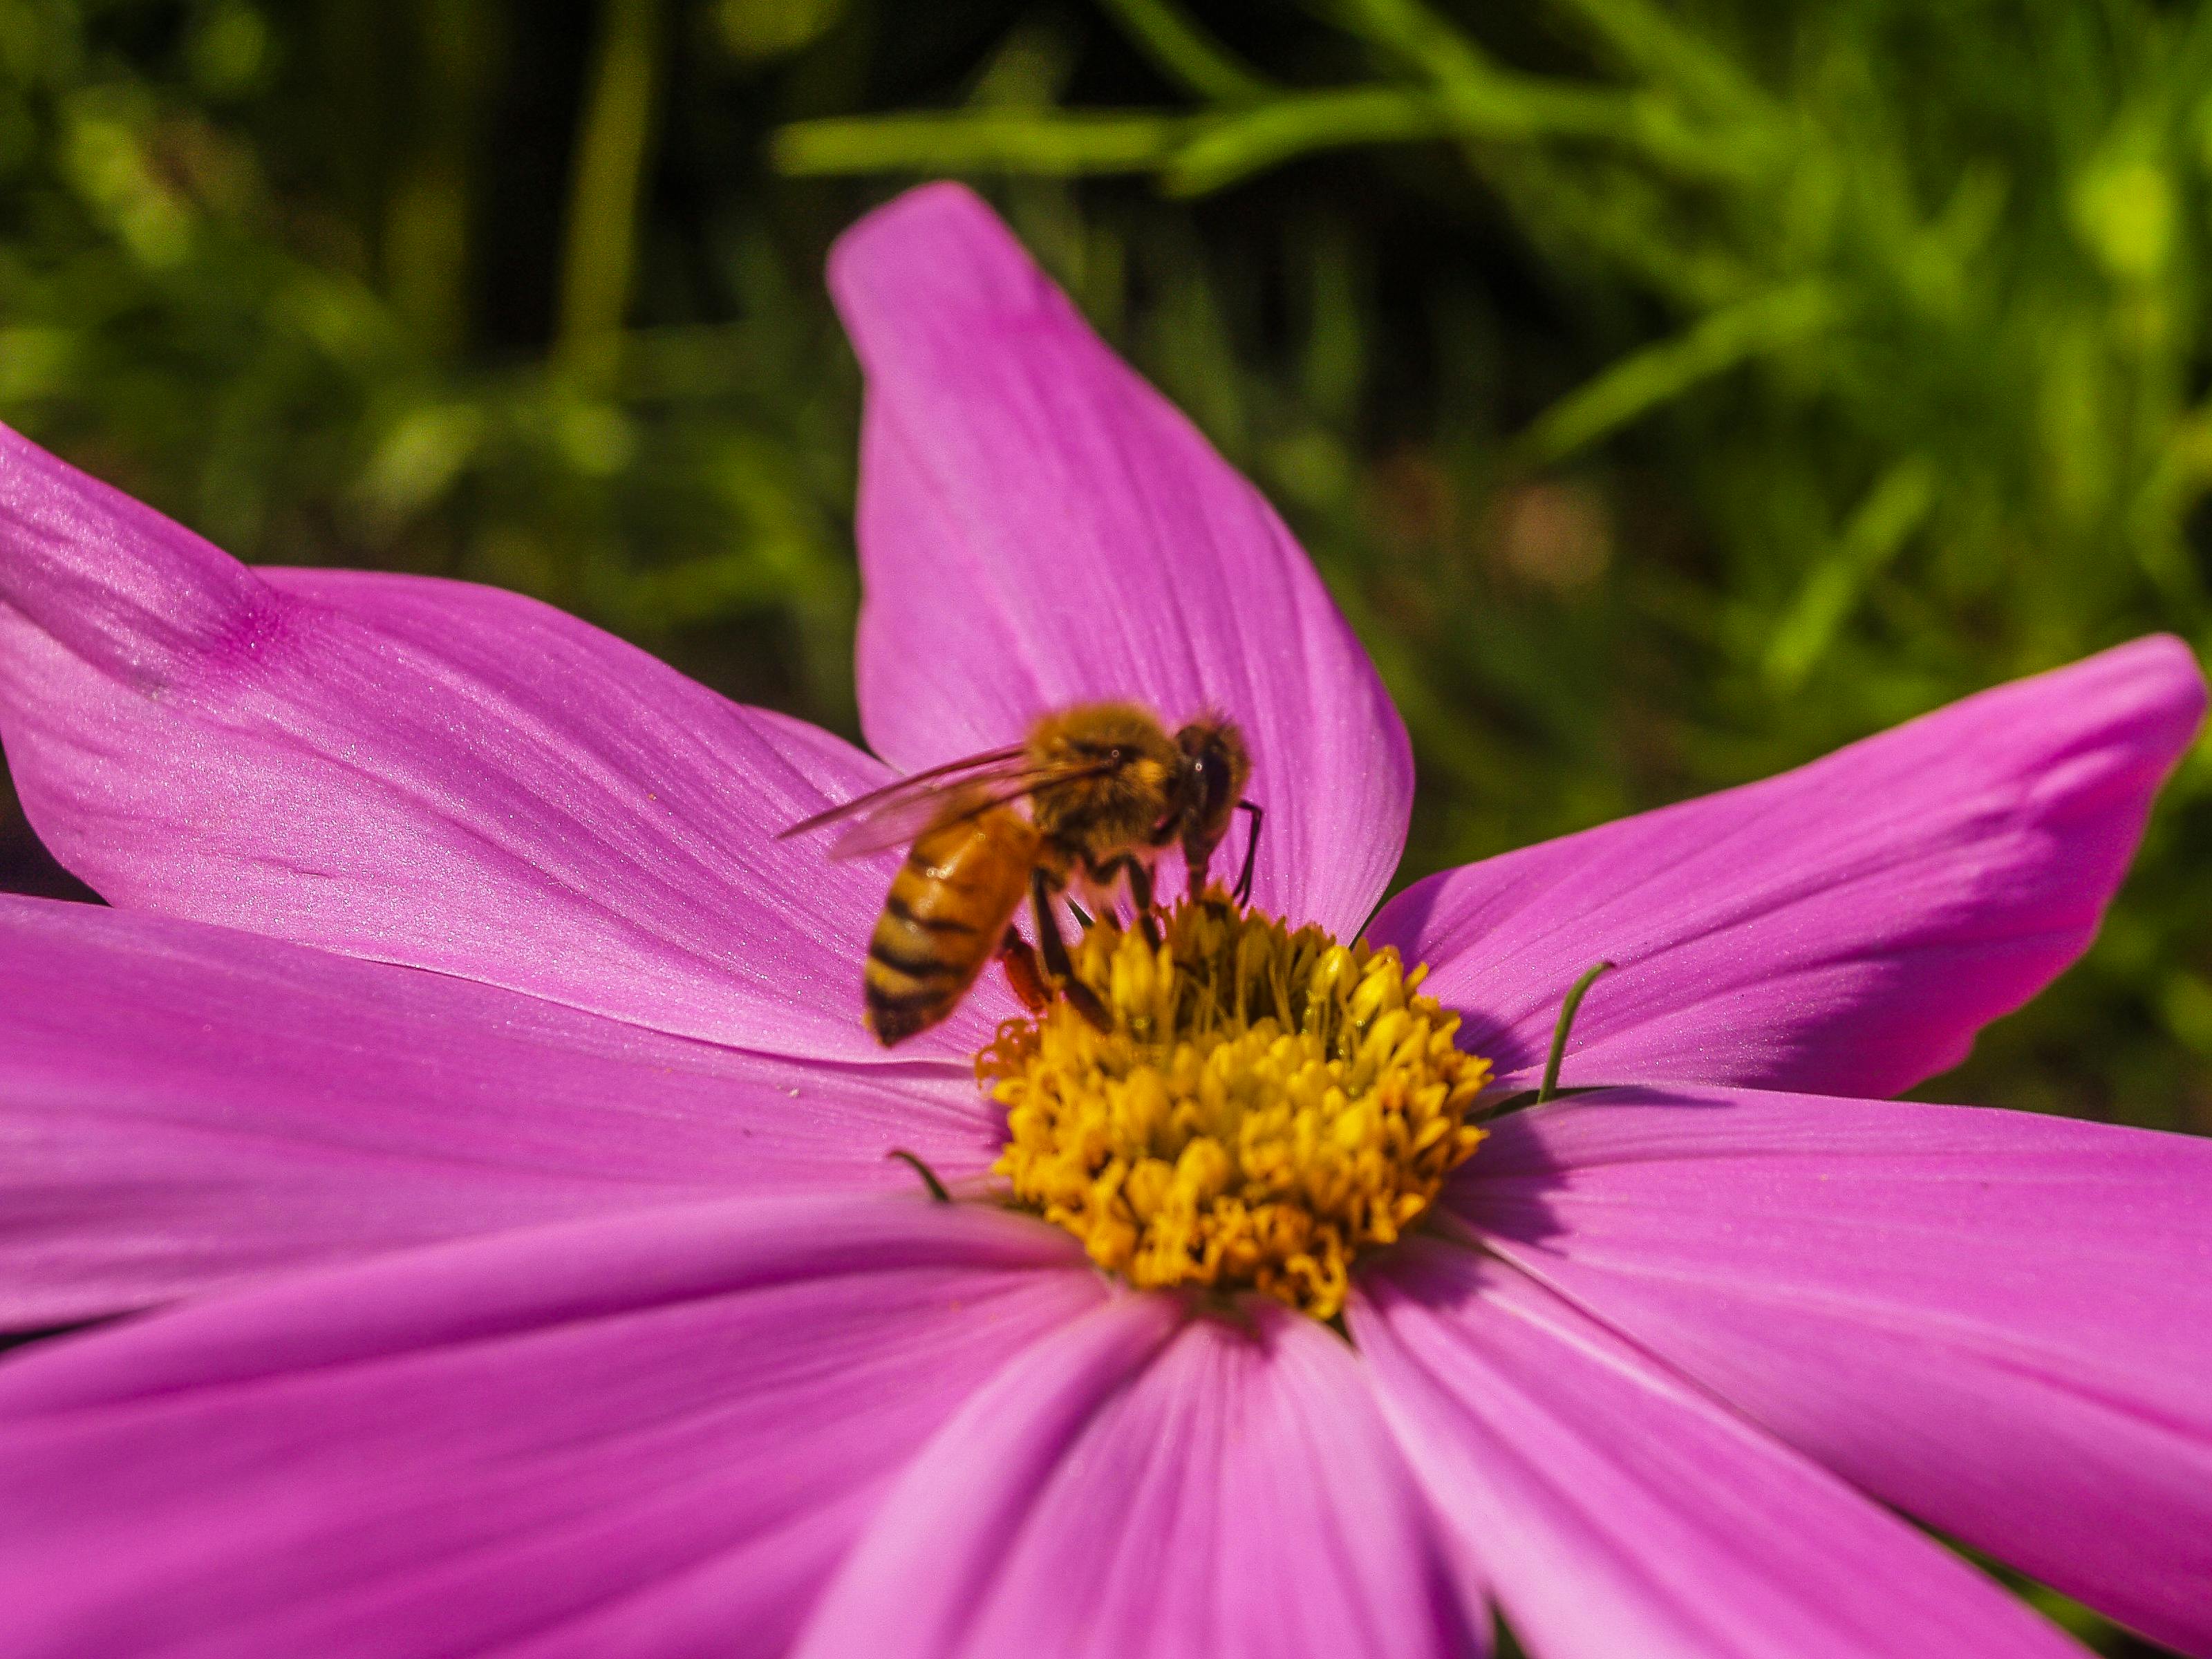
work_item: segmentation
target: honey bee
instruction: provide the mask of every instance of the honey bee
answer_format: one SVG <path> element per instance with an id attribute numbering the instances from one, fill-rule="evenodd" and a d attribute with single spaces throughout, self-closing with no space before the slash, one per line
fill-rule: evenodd
<path id="1" fill-rule="evenodd" d="M 1056 991 L 1096 1023 L 1106 1020 L 1096 995 L 1073 978 L 1054 906 L 1073 889 L 1097 904 L 1110 905 L 1124 883 L 1139 927 L 1156 943 L 1152 860 L 1179 842 L 1196 896 L 1235 811 L 1249 814 L 1251 830 L 1235 894 L 1240 904 L 1249 897 L 1262 809 L 1242 797 L 1251 764 L 1238 726 L 1217 714 L 1200 718 L 1170 735 L 1152 713 L 1130 703 L 1083 703 L 1038 719 L 1024 743 L 937 766 L 814 816 L 781 832 L 787 838 L 848 823 L 830 853 L 841 860 L 908 845 L 872 936 L 863 977 L 866 1024 L 888 1048 L 946 1018 L 994 957 L 1003 959 L 1017 993 L 1036 1011 Z M 1038 941 L 1033 948 L 1012 925 L 1025 897 L 1031 904 Z"/>

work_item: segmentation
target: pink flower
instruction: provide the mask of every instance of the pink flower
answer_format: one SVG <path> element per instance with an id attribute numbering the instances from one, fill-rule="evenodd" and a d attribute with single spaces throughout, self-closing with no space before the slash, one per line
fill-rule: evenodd
<path id="1" fill-rule="evenodd" d="M 400 575 L 247 568 L 13 437 L 0 464 L 0 734 L 40 833 L 114 908 L 0 899 L 0 1312 L 19 1329 L 180 1304 L 0 1365 L 0 1600 L 13 1656 L 1436 1655 L 1484 1650 L 1494 1607 L 1540 1659 L 2063 1654 L 2072 1644 L 1891 1511 L 1906 1512 L 2192 1654 L 2212 1649 L 2212 1144 L 2039 1116 L 1875 1100 L 1943 1069 L 2084 948 L 2204 701 L 2189 653 L 2157 638 L 1978 696 L 1786 775 L 1444 874 L 1370 914 L 1400 854 L 1413 779 L 1405 733 L 1360 649 L 1267 506 L 1095 338 L 972 196 L 939 185 L 904 197 L 847 238 L 832 278 L 868 373 L 860 691 L 871 743 L 900 769 L 1008 741 L 1039 711 L 1088 696 L 1139 696 L 1174 720 L 1212 704 L 1245 724 L 1267 814 L 1258 903 L 1419 959 L 1508 1090 L 1532 1079 L 1566 985 L 1601 956 L 1620 963 L 1581 1015 L 1566 1080 L 1613 1085 L 1499 1119 L 1415 1239 L 1360 1258 L 1343 1337 L 1271 1300 L 1229 1318 L 1098 1274 L 1067 1232 L 984 1202 L 930 1203 L 890 1146 L 978 1184 L 1004 1132 L 969 1062 L 1012 1004 L 995 978 L 947 1025 L 887 1055 L 860 1027 L 856 970 L 890 865 L 836 866 L 776 830 L 891 776 L 889 767 L 791 719 L 729 704 L 585 625 L 514 595 Z"/>

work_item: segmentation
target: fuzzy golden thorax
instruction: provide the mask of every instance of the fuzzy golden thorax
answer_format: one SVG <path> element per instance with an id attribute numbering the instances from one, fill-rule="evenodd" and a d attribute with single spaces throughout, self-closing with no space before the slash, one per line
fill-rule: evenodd
<path id="1" fill-rule="evenodd" d="M 1081 855 L 1099 862 L 1131 849 L 1151 845 L 1178 805 L 1177 787 L 1182 768 L 1182 753 L 1156 718 L 1137 705 L 1109 702 L 1079 706 L 1040 720 L 1028 740 L 1029 757 L 1038 767 L 1054 769 L 1110 763 L 1110 770 L 1041 788 L 1031 799 L 1034 821 L 1041 833 Z"/>

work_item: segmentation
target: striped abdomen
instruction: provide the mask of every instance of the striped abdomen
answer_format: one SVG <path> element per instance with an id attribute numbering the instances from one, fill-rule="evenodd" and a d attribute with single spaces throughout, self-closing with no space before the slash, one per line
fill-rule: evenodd
<path id="1" fill-rule="evenodd" d="M 895 878 L 872 937 L 864 977 L 867 1024 L 887 1047 L 939 1023 L 951 1012 L 994 952 L 1028 890 L 1041 841 L 1029 820 L 1003 807 L 976 817 L 939 823 L 921 832 Z"/>

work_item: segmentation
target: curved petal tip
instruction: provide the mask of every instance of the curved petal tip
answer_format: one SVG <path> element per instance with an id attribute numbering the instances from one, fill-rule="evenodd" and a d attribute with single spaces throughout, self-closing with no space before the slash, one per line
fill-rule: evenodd
<path id="1" fill-rule="evenodd" d="M 908 191 L 854 223 L 835 243 L 829 261 L 829 284 L 865 363 L 878 337 L 866 320 L 878 305 L 950 310 L 1008 320 L 1032 313 L 1067 319 L 1073 309 L 1002 220 L 972 189 L 954 181 L 935 181 Z"/>
<path id="2" fill-rule="evenodd" d="M 1267 502 L 1172 404 L 1107 347 L 986 204 L 963 186 L 938 183 L 908 192 L 853 227 L 833 252 L 829 280 L 868 382 L 857 527 L 865 586 L 857 652 L 859 702 L 869 741 L 884 758 L 909 771 L 1012 741 L 1044 711 L 1093 700 L 1140 700 L 1172 724 L 1213 711 L 1240 722 L 1255 757 L 1250 796 L 1267 813 L 1255 893 L 1261 908 L 1349 933 L 1358 928 L 1395 867 L 1408 817 L 1413 772 L 1406 732 L 1372 665 L 1301 549 Z"/>
<path id="3" fill-rule="evenodd" d="M 1400 894 L 1379 917 L 1370 936 L 1434 967 L 1431 991 L 1468 1013 L 1470 1038 L 1510 1077 L 1538 1063 L 1565 987 L 1601 957 L 1620 963 L 1575 1028 L 1571 1081 L 1678 1080 L 1870 1096 L 1893 1094 L 1960 1061 L 1981 1026 L 2022 1004 L 2086 950 L 2134 854 L 2158 791 L 2201 730 L 2206 683 L 2191 648 L 2172 635 L 2154 635 L 1964 699 L 1788 773 L 1442 873 Z"/>

